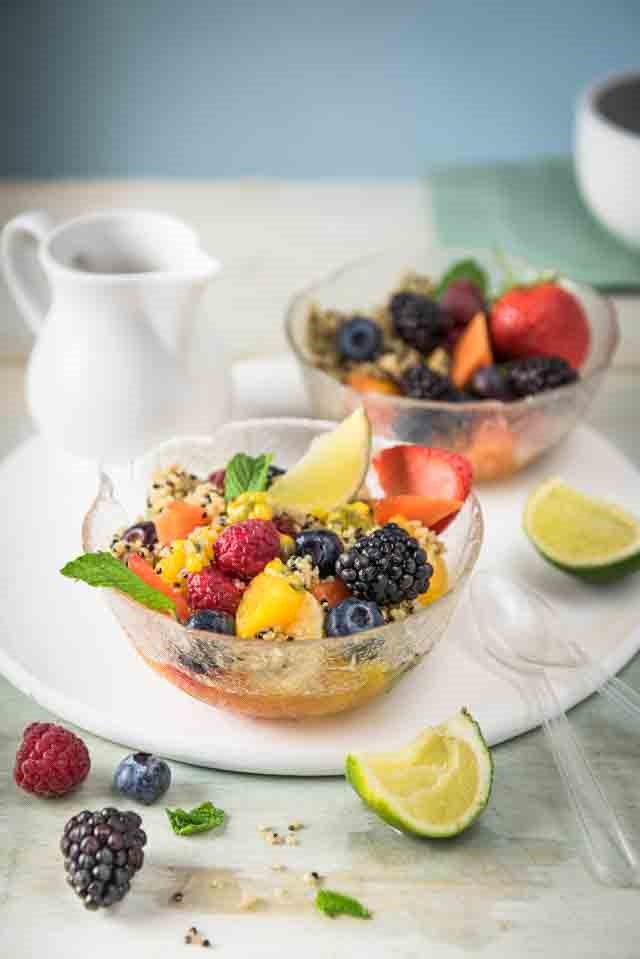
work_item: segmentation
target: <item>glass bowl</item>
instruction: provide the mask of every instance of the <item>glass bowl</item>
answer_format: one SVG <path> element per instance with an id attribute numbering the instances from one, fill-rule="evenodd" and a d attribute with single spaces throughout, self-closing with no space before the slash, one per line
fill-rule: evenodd
<path id="1" fill-rule="evenodd" d="M 473 494 L 442 536 L 450 581 L 449 592 L 406 620 L 346 637 L 335 637 L 279 643 L 234 637 L 186 628 L 169 616 L 150 610 L 115 590 L 104 590 L 109 606 L 132 645 L 155 672 L 194 697 L 215 706 L 253 717 L 298 719 L 350 710 L 381 694 L 428 653 L 445 632 L 480 550 L 483 533 L 481 509 Z M 176 462 L 204 477 L 240 450 L 252 455 L 271 450 L 280 466 L 289 467 L 303 455 L 312 439 L 333 428 L 335 424 L 303 419 L 257 419 L 227 424 L 210 437 L 188 437 L 165 442 L 130 468 L 101 478 L 98 495 L 83 523 L 83 546 L 86 551 L 108 549 L 114 531 L 135 521 L 139 515 L 153 471 Z M 366 479 L 374 496 L 378 488 L 373 473 Z M 375 449 L 387 445 L 383 439 L 374 441 Z"/>
<path id="2" fill-rule="evenodd" d="M 532 281 L 540 272 L 518 258 L 501 256 L 492 251 L 460 248 L 417 248 L 413 245 L 373 255 L 347 265 L 312 284 L 294 297 L 286 313 L 286 337 L 299 364 L 311 406 L 313 416 L 340 420 L 363 402 L 376 434 L 400 441 L 449 448 L 465 455 L 473 464 L 476 481 L 496 480 L 514 473 L 565 437 L 586 412 L 599 387 L 617 346 L 618 328 L 612 304 L 590 287 L 561 278 L 558 282 L 576 296 L 585 310 L 591 333 L 590 349 L 577 383 L 513 402 L 483 401 L 456 403 L 425 401 L 373 393 L 361 394 L 316 366 L 307 344 L 307 322 L 310 305 L 317 304 L 323 309 L 365 313 L 385 301 L 403 273 L 410 270 L 437 278 L 456 260 L 472 257 L 482 264 L 490 278 L 492 290 L 501 287 L 510 268 L 521 281 Z"/>

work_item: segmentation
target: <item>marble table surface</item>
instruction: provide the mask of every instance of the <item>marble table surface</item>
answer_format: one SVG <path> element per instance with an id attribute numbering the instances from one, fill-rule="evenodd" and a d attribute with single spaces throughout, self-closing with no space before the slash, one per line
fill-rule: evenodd
<path id="1" fill-rule="evenodd" d="M 494 749 L 496 772 L 492 803 L 476 827 L 457 840 L 433 844 L 400 836 L 370 815 L 342 779 L 293 779 L 232 774 L 173 764 L 172 805 L 191 806 L 209 798 L 229 812 L 225 829 L 189 840 L 172 835 L 161 806 L 143 810 L 149 841 L 147 861 L 130 895 L 113 914 L 97 915 L 85 912 L 65 885 L 57 843 L 65 821 L 75 810 L 112 804 L 111 777 L 123 749 L 83 733 L 92 755 L 92 775 L 77 793 L 57 802 L 33 799 L 14 787 L 11 772 L 16 745 L 26 723 L 51 717 L 0 677 L 0 955 L 24 959 L 46 953 L 58 957 L 176 957 L 199 947 L 184 945 L 184 933 L 194 924 L 209 938 L 217 955 L 233 957 L 290 957 L 302 951 L 312 959 L 345 956 L 452 959 L 465 956 L 520 957 L 579 956 L 583 959 L 636 959 L 638 890 L 613 890 L 598 885 L 585 873 L 558 777 L 540 730 Z M 385 223 L 408 230 L 416 226 L 404 188 L 342 186 L 342 200 L 329 209 L 296 188 L 279 190 L 285 214 L 273 235 L 248 215 L 236 228 L 267 248 L 271 242 L 288 257 L 292 285 L 311 264 L 311 250 L 299 246 L 305 230 L 296 219 L 296 195 L 303 209 L 314 208 L 324 227 L 318 240 L 319 258 L 328 262 L 332 235 L 343 257 L 340 217 L 358 221 L 354 245 L 366 246 L 366 231 L 360 219 Z M 596 695 L 571 712 L 599 774 L 606 776 L 620 816 L 640 847 L 640 738 L 624 717 Z M 588 418 L 640 466 L 640 436 L 637 429 L 638 376 L 632 366 L 611 373 Z M 23 366 L 19 358 L 0 363 L 0 455 L 4 455 L 31 431 L 22 396 Z M 324 918 L 313 911 L 311 890 L 301 879 L 306 870 L 318 870 L 328 886 L 359 896 L 375 913 L 371 922 Z M 237 266 L 238 297 L 233 306 L 244 318 L 256 308 L 261 290 L 272 290 L 258 259 Z M 256 831 L 260 822 L 284 829 L 295 818 L 305 823 L 297 848 L 267 846 Z M 75 210 L 83 206 L 83 187 L 77 184 L 65 193 L 44 190 L 38 205 Z M 154 203 L 182 210 L 196 187 L 184 185 L 182 196 L 174 184 L 163 205 L 161 187 L 154 188 Z M 252 352 L 241 321 L 226 344 L 233 356 Z M 624 669 L 624 678 L 640 689 L 640 657 Z M 51 641 L 64 646 L 64 623 L 54 623 Z M 279 272 L 279 292 L 272 293 L 270 312 L 285 286 Z M 267 348 L 277 351 L 279 334 L 273 332 Z M 20 195 L 10 201 L 18 209 L 28 205 Z M 180 904 L 171 901 L 176 890 L 184 894 Z M 210 197 L 225 197 L 222 185 Z M 242 908 L 254 896 L 255 908 Z"/>

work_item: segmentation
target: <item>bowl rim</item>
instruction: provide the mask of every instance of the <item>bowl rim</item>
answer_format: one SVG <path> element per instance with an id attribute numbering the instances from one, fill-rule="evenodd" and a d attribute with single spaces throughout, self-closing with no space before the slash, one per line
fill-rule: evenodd
<path id="1" fill-rule="evenodd" d="M 327 432 L 337 426 L 335 421 L 298 417 L 258 417 L 229 421 L 221 425 L 210 435 L 191 435 L 171 438 L 145 451 L 133 464 L 133 472 L 136 466 L 170 446 L 177 440 L 184 442 L 214 442 L 217 434 L 232 426 L 243 427 L 299 427 Z M 462 590 L 478 559 L 484 539 L 484 517 L 478 497 L 472 489 L 462 508 L 468 505 L 471 511 L 469 532 L 465 540 L 468 556 L 456 580 L 453 590 L 449 590 L 422 610 L 411 615 L 413 619 L 426 620 L 437 606 L 450 597 L 452 592 Z M 342 646 L 349 639 L 365 640 L 392 626 L 399 626 L 400 622 L 392 622 L 348 636 L 325 636 L 313 639 L 297 639 L 281 643 L 269 642 L 274 649 L 284 647 L 288 650 L 299 648 L 310 649 L 322 645 L 329 648 Z M 82 543 L 84 552 L 88 552 L 87 544 L 93 514 L 105 503 L 121 505 L 115 494 L 114 482 L 104 470 L 100 470 L 97 494 L 84 517 L 82 525 Z M 218 648 L 225 647 L 230 650 L 256 648 L 256 638 L 245 638 L 196 629 L 189 629 L 175 618 L 171 624 L 205 642 L 213 642 Z M 126 594 L 107 586 L 104 590 L 108 597 L 114 596 L 120 601 L 164 624 L 166 620 L 166 614 L 146 607 Z M 384 445 L 407 445 L 392 442 L 372 434 L 372 445 L 377 442 Z"/>
<path id="2" fill-rule="evenodd" d="M 599 106 L 598 101 L 609 89 L 619 85 L 625 81 L 634 78 L 640 81 L 640 68 L 631 68 L 604 75 L 583 89 L 578 95 L 578 110 L 588 114 L 596 121 L 612 133 L 636 146 L 640 145 L 640 134 L 620 125 L 603 113 Z"/>
<path id="3" fill-rule="evenodd" d="M 374 398 L 376 405 L 427 411 L 447 411 L 461 413 L 519 411 L 529 411 L 548 404 L 553 398 L 577 391 L 590 381 L 607 370 L 619 343 L 620 335 L 616 309 L 610 297 L 603 295 L 592 286 L 559 275 L 558 280 L 573 287 L 584 290 L 600 301 L 608 316 L 608 340 L 606 354 L 603 359 L 577 381 L 542 393 L 508 402 L 500 400 L 477 400 L 457 402 L 430 400 L 421 400 L 399 395 L 389 395 L 369 391 L 360 393 L 317 366 L 302 352 L 293 330 L 294 314 L 297 307 L 303 299 L 311 299 L 311 292 L 320 285 L 337 280 L 353 269 L 360 267 L 401 251 L 404 247 L 396 244 L 350 260 L 322 275 L 293 294 L 287 304 L 284 321 L 285 334 L 289 347 L 300 365 L 318 374 L 332 385 L 344 391 L 344 395 L 351 398 Z M 423 252 L 431 251 L 473 254 L 495 255 L 495 251 L 490 248 L 467 248 L 440 246 L 436 244 L 426 244 Z M 534 265 L 508 253 L 509 259 L 527 269 L 537 269 Z"/>

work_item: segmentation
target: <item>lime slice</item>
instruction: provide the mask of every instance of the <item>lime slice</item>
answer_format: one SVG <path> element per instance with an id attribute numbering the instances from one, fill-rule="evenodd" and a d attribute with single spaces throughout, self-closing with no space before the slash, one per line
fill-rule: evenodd
<path id="1" fill-rule="evenodd" d="M 269 491 L 270 497 L 282 508 L 314 513 L 328 512 L 344 504 L 355 496 L 363 483 L 369 466 L 371 435 L 370 423 L 363 408 L 359 408 L 332 431 L 315 439 L 302 459 L 282 476 L 276 479 Z"/>
<path id="2" fill-rule="evenodd" d="M 640 568 L 640 522 L 633 516 L 614 504 L 587 496 L 565 484 L 559 479 L 553 478 L 540 485 L 529 497 L 524 510 L 524 529 L 533 544 L 545 559 L 565 571 L 586 580 L 601 582 L 614 581 Z"/>
<path id="3" fill-rule="evenodd" d="M 367 805 L 390 825 L 414 835 L 436 838 L 456 836 L 470 826 L 488 804 L 493 778 L 493 762 L 489 749 L 475 720 L 465 709 L 442 725 L 429 728 L 413 742 L 396 752 L 350 755 L 346 759 L 346 777 Z"/>

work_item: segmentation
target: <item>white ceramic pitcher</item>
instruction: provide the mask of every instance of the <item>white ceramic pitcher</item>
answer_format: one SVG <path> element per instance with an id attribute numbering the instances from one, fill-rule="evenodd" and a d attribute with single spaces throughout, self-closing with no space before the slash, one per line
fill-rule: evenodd
<path id="1" fill-rule="evenodd" d="M 27 397 L 32 416 L 47 439 L 73 453 L 111 463 L 127 461 L 162 440 L 181 434 L 207 433 L 227 418 L 230 404 L 229 374 L 212 330 L 194 322 L 199 302 L 207 282 L 221 267 L 201 250 L 195 234 L 178 220 L 163 214 L 132 209 L 85 215 L 55 228 L 43 212 L 24 213 L 7 224 L 2 232 L 2 257 L 7 283 L 21 311 L 37 338 L 27 372 Z"/>

